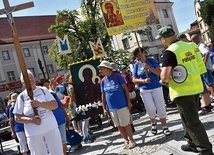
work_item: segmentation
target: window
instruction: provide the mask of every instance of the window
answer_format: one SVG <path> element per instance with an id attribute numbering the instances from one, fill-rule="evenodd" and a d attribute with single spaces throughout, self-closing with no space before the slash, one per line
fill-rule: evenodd
<path id="1" fill-rule="evenodd" d="M 47 55 L 48 53 L 48 46 L 42 46 L 42 51 L 44 55 Z"/>
<path id="2" fill-rule="evenodd" d="M 129 41 L 128 38 L 126 38 L 122 40 L 123 46 L 125 50 L 129 49 L 130 47 Z"/>
<path id="3" fill-rule="evenodd" d="M 28 70 L 30 70 L 33 74 L 35 78 L 36 76 L 34 68 L 28 68 Z"/>
<path id="4" fill-rule="evenodd" d="M 152 31 L 148 31 L 146 32 L 148 39 L 148 41 L 153 41 L 154 39 L 152 35 Z"/>
<path id="5" fill-rule="evenodd" d="M 29 48 L 23 48 L 23 51 L 24 57 L 30 57 L 31 55 L 30 56 L 30 52 Z"/>
<path id="6" fill-rule="evenodd" d="M 164 18 L 169 18 L 168 13 L 166 9 L 161 10 L 163 11 Z"/>
<path id="7" fill-rule="evenodd" d="M 9 52 L 10 51 L 2 51 L 2 55 L 4 60 L 9 60 L 10 59 Z"/>
<path id="8" fill-rule="evenodd" d="M 47 66 L 48 73 L 51 73 L 49 74 L 54 73 L 53 66 L 52 64 L 48 65 Z"/>
<path id="9" fill-rule="evenodd" d="M 16 81 L 16 80 L 15 76 L 14 71 L 9 71 L 8 73 L 7 71 L 8 78 L 10 82 L 12 81 Z"/>

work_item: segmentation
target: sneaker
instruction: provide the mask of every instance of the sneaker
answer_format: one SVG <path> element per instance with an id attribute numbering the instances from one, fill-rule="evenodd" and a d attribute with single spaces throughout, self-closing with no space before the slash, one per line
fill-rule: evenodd
<path id="1" fill-rule="evenodd" d="M 197 151 L 195 144 L 191 143 L 189 143 L 185 145 L 180 146 L 182 147 L 180 148 L 184 151 L 186 151 L 198 153 L 198 149 Z"/>
<path id="2" fill-rule="evenodd" d="M 131 149 L 135 147 L 136 146 L 136 142 L 134 141 L 133 141 L 129 143 L 129 149 Z"/>
<path id="3" fill-rule="evenodd" d="M 167 136 L 171 135 L 171 131 L 167 128 L 164 128 L 163 130 L 163 134 Z"/>
<path id="4" fill-rule="evenodd" d="M 89 136 L 85 138 L 84 141 L 85 144 L 94 142 L 94 140 Z"/>
<path id="5" fill-rule="evenodd" d="M 125 141 L 123 147 L 123 149 L 128 149 L 129 147 L 129 142 L 127 141 Z"/>
<path id="6" fill-rule="evenodd" d="M 200 111 L 199 115 L 205 115 L 212 112 L 211 109 L 212 108 L 207 108 L 203 107 L 201 113 Z"/>

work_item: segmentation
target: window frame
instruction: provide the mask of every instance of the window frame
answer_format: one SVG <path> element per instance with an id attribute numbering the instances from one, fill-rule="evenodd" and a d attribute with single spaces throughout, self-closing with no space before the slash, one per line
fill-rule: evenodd
<path id="1" fill-rule="evenodd" d="M 8 50 L 4 50 L 6 51 L 2 51 L 2 54 L 3 60 L 10 60 L 10 55 Z M 6 53 L 7 56 L 5 57 L 4 53 Z"/>
<path id="2" fill-rule="evenodd" d="M 10 82 L 16 81 L 15 72 L 13 71 L 8 71 L 7 74 L 9 81 Z M 12 74 L 12 75 L 11 76 L 11 74 Z M 11 77 L 12 77 L 12 78 L 11 79 Z"/>
<path id="3" fill-rule="evenodd" d="M 24 48 L 22 49 L 24 57 L 31 57 L 30 49 L 28 48 Z M 27 49 L 27 53 L 25 52 Z"/>

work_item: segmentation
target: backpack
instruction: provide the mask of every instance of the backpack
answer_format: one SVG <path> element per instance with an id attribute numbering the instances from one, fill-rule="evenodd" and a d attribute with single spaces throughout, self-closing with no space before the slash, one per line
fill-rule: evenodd
<path id="1" fill-rule="evenodd" d="M 129 74 L 126 74 L 126 78 L 127 84 L 126 82 L 129 92 L 130 92 L 134 91 L 135 87 L 135 84 L 133 83 L 131 78 Z"/>

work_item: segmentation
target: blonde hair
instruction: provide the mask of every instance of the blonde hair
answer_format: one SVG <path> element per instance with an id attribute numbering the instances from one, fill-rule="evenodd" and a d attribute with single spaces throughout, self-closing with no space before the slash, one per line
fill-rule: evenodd
<path id="1" fill-rule="evenodd" d="M 50 82 L 49 87 L 51 89 L 56 89 L 54 88 L 56 85 L 56 79 L 54 78 L 52 78 L 48 81 Z M 55 82 L 55 86 L 54 84 Z"/>

